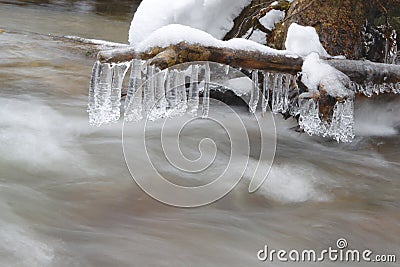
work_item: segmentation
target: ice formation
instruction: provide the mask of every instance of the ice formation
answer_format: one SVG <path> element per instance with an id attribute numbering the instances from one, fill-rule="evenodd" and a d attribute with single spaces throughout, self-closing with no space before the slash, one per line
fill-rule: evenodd
<path id="1" fill-rule="evenodd" d="M 358 84 L 354 83 L 353 86 L 355 87 L 355 91 L 358 93 L 363 94 L 366 96 L 371 97 L 374 95 L 378 95 L 380 94 L 387 93 L 400 94 L 400 83 L 389 83 L 375 84 L 371 82 L 366 82 L 363 84 Z"/>
<path id="2" fill-rule="evenodd" d="M 90 124 L 98 126 L 117 121 L 120 116 L 122 82 L 130 65 L 131 70 L 124 108 L 124 119 L 128 122 L 136 122 L 145 119 L 152 121 L 167 117 L 171 118 L 188 114 L 205 118 L 209 117 L 210 103 L 210 82 L 211 70 L 208 62 L 201 65 L 194 64 L 185 70 L 173 69 L 159 70 L 153 66 L 149 66 L 147 61 L 139 60 L 134 60 L 128 63 L 112 64 L 96 62 L 93 68 L 91 82 L 89 90 L 89 101 L 88 108 Z M 296 98 L 290 97 L 291 92 L 299 92 L 297 81 L 297 76 L 286 74 L 253 70 L 252 75 L 252 82 L 248 90 L 238 90 L 232 89 L 238 96 L 249 95 L 249 111 L 254 114 L 260 105 L 263 113 L 267 112 L 270 103 L 273 113 L 288 113 L 293 116 L 299 116 L 299 126 L 309 134 L 329 137 L 342 142 L 350 142 L 353 138 L 353 99 L 352 95 L 344 97 L 336 103 L 332 118 L 325 120 L 320 115 L 318 101 L 313 99 L 313 92 L 304 93 Z M 234 79 L 225 84 L 241 84 L 249 87 L 249 82 L 239 82 Z"/>
<path id="3" fill-rule="evenodd" d="M 90 117 L 89 118 L 91 124 L 99 126 L 103 124 L 118 121 L 120 117 L 120 110 L 121 102 L 120 102 L 122 87 L 122 83 L 129 66 L 129 63 L 113 64 L 101 64 L 96 62 L 93 68 L 92 73 L 91 82 L 89 90 L 89 104 L 88 109 Z"/>

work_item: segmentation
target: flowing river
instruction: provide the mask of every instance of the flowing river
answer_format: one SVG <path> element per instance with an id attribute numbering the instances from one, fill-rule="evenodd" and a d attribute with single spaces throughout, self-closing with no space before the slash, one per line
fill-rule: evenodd
<path id="1" fill-rule="evenodd" d="M 333 141 L 298 133 L 290 129 L 297 124 L 291 120 L 285 121 L 279 116 L 275 117 L 278 139 L 275 161 L 268 179 L 256 193 L 248 194 L 246 180 L 222 200 L 201 208 L 191 209 L 174 208 L 160 203 L 147 196 L 133 181 L 124 159 L 121 142 L 122 122 L 99 128 L 88 126 L 87 94 L 91 71 L 94 59 L 72 49 L 73 44 L 51 39 L 47 35 L 71 35 L 127 43 L 129 25 L 135 8 L 134 1 L 0 1 L 0 266 L 266 266 L 271 264 L 257 260 L 257 252 L 267 246 L 274 250 L 311 249 L 318 251 L 334 247 L 338 238 L 345 238 L 352 249 L 371 250 L 375 254 L 396 254 L 400 258 L 400 119 L 398 115 L 400 95 L 356 100 L 356 138 L 352 144 L 339 144 Z M 321 263 L 296 263 L 295 266 L 334 266 L 336 262 L 328 261 Z M 196 134 L 206 136 L 210 130 L 206 127 L 196 127 Z M 172 177 L 181 175 L 177 170 L 171 168 L 164 170 Z M 132 150 L 139 146 L 140 140 L 130 139 Z M 183 138 L 181 146 L 190 146 L 191 138 Z M 398 266 L 393 263 L 377 263 L 376 266 Z M 273 266 L 288 266 L 275 259 Z M 214 141 L 218 144 L 224 141 L 217 134 Z M 238 108 L 239 113 L 247 114 L 246 110 Z M 351 266 L 359 263 L 346 263 Z"/>

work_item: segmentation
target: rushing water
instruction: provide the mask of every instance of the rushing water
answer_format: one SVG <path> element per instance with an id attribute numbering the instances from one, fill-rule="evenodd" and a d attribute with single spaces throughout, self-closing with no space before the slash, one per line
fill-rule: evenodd
<path id="1" fill-rule="evenodd" d="M 376 253 L 400 255 L 400 147 L 398 110 L 400 98 L 356 99 L 356 140 L 350 144 L 340 144 L 288 130 L 296 124 L 292 120 L 284 121 L 277 115 L 278 143 L 275 162 L 270 177 L 256 194 L 247 194 L 246 180 L 229 195 L 217 203 L 199 209 L 177 209 L 160 204 L 144 194 L 132 180 L 123 158 L 121 142 L 121 123 L 98 128 L 89 126 L 87 115 L 87 91 L 93 59 L 72 51 L 69 45 L 35 33 L 63 35 L 70 34 L 125 43 L 133 7 L 126 1 L 112 3 L 113 8 L 107 8 L 106 1 L 0 1 L 0 28 L 5 30 L 0 37 L 0 266 L 264 266 L 268 264 L 257 262 L 256 252 L 267 245 L 274 249 L 313 249 L 320 250 L 335 246 L 337 238 L 345 237 L 353 249 L 370 249 Z M 207 136 L 208 128 L 197 127 L 196 134 Z M 185 138 L 183 145 L 190 145 L 190 138 Z M 130 139 L 130 143 L 135 150 L 135 139 Z M 168 169 L 171 176 L 175 174 L 174 169 Z M 237 109 L 244 114 L 248 111 Z"/>

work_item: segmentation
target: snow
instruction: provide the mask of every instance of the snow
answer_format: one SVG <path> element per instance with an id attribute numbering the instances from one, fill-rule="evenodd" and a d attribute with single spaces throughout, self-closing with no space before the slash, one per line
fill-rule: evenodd
<path id="1" fill-rule="evenodd" d="M 211 35 L 203 31 L 186 26 L 177 24 L 171 24 L 173 25 L 168 25 L 161 28 L 152 33 L 148 38 L 136 46 L 137 52 L 144 52 L 154 47 L 160 47 L 164 48 L 176 43 L 184 42 L 191 44 L 196 44 L 206 46 L 210 46 L 222 48 L 243 50 L 260 52 L 264 53 L 280 55 L 286 55 L 292 57 L 298 57 L 294 53 L 283 50 L 277 50 L 260 44 L 250 40 L 240 38 L 236 38 L 226 41 L 218 40 Z"/>
<path id="2" fill-rule="evenodd" d="M 317 53 L 312 53 L 305 58 L 302 68 L 302 81 L 307 87 L 311 92 L 318 93 L 318 89 L 319 85 L 322 85 L 323 89 L 326 90 L 329 95 L 336 97 L 342 97 L 349 96 L 355 93 L 344 86 L 349 85 L 351 81 L 347 76 L 333 67 L 323 61 Z"/>
<path id="3" fill-rule="evenodd" d="M 322 57 L 329 57 L 329 55 L 324 48 L 320 42 L 319 37 L 316 31 L 313 27 L 306 26 L 302 26 L 295 23 L 292 23 L 289 27 L 285 44 L 286 49 L 293 52 L 301 56 L 306 56 L 314 52 L 318 54 Z"/>
<path id="4" fill-rule="evenodd" d="M 275 24 L 281 21 L 285 16 L 285 12 L 277 10 L 271 10 L 263 17 L 259 19 L 260 23 L 266 28 L 270 30 L 272 30 L 275 28 Z M 249 40 L 265 45 L 267 44 L 266 39 L 266 33 L 258 29 L 255 29 L 252 33 L 252 27 L 246 34 L 245 36 L 249 36 L 251 34 Z"/>
<path id="5" fill-rule="evenodd" d="M 262 25 L 268 29 L 271 30 L 275 28 L 275 24 L 283 20 L 285 16 L 285 12 L 283 11 L 275 10 L 271 10 L 263 17 L 259 20 Z"/>
<path id="6" fill-rule="evenodd" d="M 129 33 L 129 41 L 131 45 L 135 45 L 146 39 L 151 33 L 164 26 L 171 24 L 179 24 L 189 26 L 207 32 L 217 39 L 222 39 L 233 27 L 233 20 L 238 16 L 245 6 L 249 5 L 252 0 L 143 0 L 137 10 L 132 21 Z"/>
<path id="7" fill-rule="evenodd" d="M 249 36 L 251 33 L 251 36 L 247 39 L 264 45 L 266 45 L 267 44 L 266 39 L 266 34 L 260 30 L 259 29 L 255 29 L 252 34 L 251 32 L 252 30 L 251 28 L 245 35 L 245 37 Z"/>

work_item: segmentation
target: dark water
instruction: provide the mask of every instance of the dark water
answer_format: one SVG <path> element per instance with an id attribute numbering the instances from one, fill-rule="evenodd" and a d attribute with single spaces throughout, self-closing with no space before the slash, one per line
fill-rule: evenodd
<path id="1" fill-rule="evenodd" d="M 257 262 L 256 254 L 265 244 L 275 249 L 313 249 L 320 250 L 335 246 L 337 238 L 345 237 L 353 249 L 370 249 L 377 254 L 400 254 L 400 148 L 398 108 L 400 104 L 399 97 L 375 101 L 358 99 L 357 104 L 357 139 L 350 145 L 340 144 L 299 134 L 288 130 L 295 123 L 277 118 L 278 142 L 276 160 L 269 179 L 256 194 L 247 194 L 247 180 L 221 201 L 200 209 L 176 209 L 156 202 L 143 193 L 132 180 L 123 157 L 121 143 L 121 124 L 97 128 L 89 127 L 86 111 L 88 83 L 93 59 L 71 51 L 70 45 L 34 33 L 79 36 L 126 43 L 129 24 L 136 6 L 130 1 L 0 1 L 0 28 L 6 31 L 0 35 L 0 238 L 0 266 L 265 266 L 269 264 Z M 272 266 L 288 265 L 275 262 Z M 395 266 L 393 263 L 376 266 Z M 324 266 L 335 266 L 331 261 Z"/>

